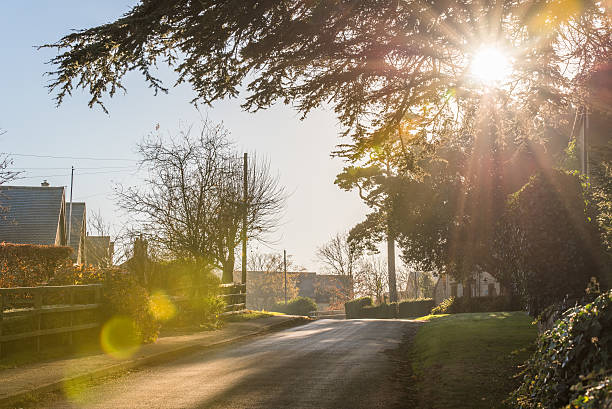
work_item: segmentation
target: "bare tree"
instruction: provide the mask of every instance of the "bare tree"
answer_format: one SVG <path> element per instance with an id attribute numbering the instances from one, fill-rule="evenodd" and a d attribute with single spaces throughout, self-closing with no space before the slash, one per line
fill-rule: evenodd
<path id="1" fill-rule="evenodd" d="M 251 252 L 247 260 L 247 267 L 249 271 L 279 272 L 282 272 L 284 268 L 283 261 L 283 253 L 265 253 Z M 304 271 L 305 268 L 297 264 L 293 259 L 293 255 L 287 254 L 287 271 L 295 272 Z"/>
<path id="2" fill-rule="evenodd" d="M 358 294 L 368 296 L 375 297 L 378 302 L 384 302 L 385 290 L 388 286 L 387 264 L 384 257 L 372 255 L 363 259 L 358 270 L 355 275 L 355 284 Z"/>
<path id="3" fill-rule="evenodd" d="M 248 270 L 256 273 L 249 276 L 247 301 L 249 308 L 260 309 L 269 309 L 274 307 L 275 303 L 283 301 L 285 292 L 285 278 L 282 273 L 284 268 L 282 253 L 262 253 L 254 252 L 249 254 L 247 261 Z M 291 255 L 287 255 L 287 271 L 288 271 L 286 284 L 288 300 L 296 297 L 299 293 L 298 282 L 300 277 L 298 272 L 303 271 L 304 268 L 296 264 Z"/>
<path id="4" fill-rule="evenodd" d="M 223 269 L 223 282 L 232 282 L 236 247 L 239 243 L 243 216 L 246 210 L 248 237 L 261 239 L 263 235 L 275 226 L 285 201 L 284 189 L 278 184 L 278 178 L 271 175 L 268 163 L 260 160 L 251 160 L 247 174 L 248 191 L 245 204 L 243 197 L 243 175 L 242 162 L 229 139 L 228 131 L 221 125 L 204 120 L 198 135 L 193 136 L 191 127 L 166 140 L 158 133 L 145 138 L 137 147 L 142 157 L 139 165 L 149 173 L 141 186 L 125 188 L 119 185 L 117 192 L 119 206 L 127 211 L 150 242 L 173 257 L 190 259 L 201 264 Z"/>
<path id="5" fill-rule="evenodd" d="M 358 247 L 352 243 L 348 241 L 348 233 L 337 233 L 332 239 L 317 249 L 316 254 L 317 258 L 326 268 L 330 273 L 343 276 L 347 276 L 352 278 L 358 266 L 362 256 L 362 253 Z"/>
<path id="6" fill-rule="evenodd" d="M 111 224 L 105 220 L 99 209 L 97 212 L 90 211 L 87 219 L 87 223 L 88 231 L 93 233 L 98 236 L 110 236 Z"/>
<path id="7" fill-rule="evenodd" d="M 4 184 L 16 179 L 23 172 L 19 171 L 11 170 L 10 168 L 13 164 L 13 160 L 8 154 L 2 153 L 0 156 L 0 185 Z M 7 130 L 0 129 L 0 136 L 1 136 L 7 133 Z"/>

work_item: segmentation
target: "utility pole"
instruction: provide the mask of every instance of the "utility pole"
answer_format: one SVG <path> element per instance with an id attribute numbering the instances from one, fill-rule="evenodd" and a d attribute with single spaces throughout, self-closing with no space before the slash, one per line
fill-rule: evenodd
<path id="1" fill-rule="evenodd" d="M 283 250 L 283 255 L 284 275 L 284 296 L 285 304 L 287 304 L 287 271 L 286 254 L 286 250 Z"/>
<path id="2" fill-rule="evenodd" d="M 68 240 L 67 245 L 70 245 L 71 233 L 72 216 L 73 192 L 74 169 L 74 166 L 71 166 L 71 179 L 70 196 L 69 217 L 68 229 L 67 242 Z"/>
<path id="3" fill-rule="evenodd" d="M 243 203 L 244 207 L 243 214 L 242 245 L 242 284 L 246 284 L 247 280 L 247 233 L 248 211 L 248 161 L 247 154 L 245 151 L 243 161 Z"/>
<path id="4" fill-rule="evenodd" d="M 589 161 L 588 146 L 589 142 L 588 137 L 588 111 L 586 106 L 583 107 L 582 130 L 582 154 L 581 161 L 582 173 L 588 177 L 590 176 Z"/>

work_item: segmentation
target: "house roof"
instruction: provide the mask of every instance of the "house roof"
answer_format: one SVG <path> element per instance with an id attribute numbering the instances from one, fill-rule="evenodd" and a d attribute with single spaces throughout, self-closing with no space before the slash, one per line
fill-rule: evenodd
<path id="1" fill-rule="evenodd" d="M 0 186 L 0 225 L 0 241 L 15 243 L 51 245 L 55 245 L 64 197 L 64 187 L 50 187 Z"/>
<path id="2" fill-rule="evenodd" d="M 72 222 L 70 226 L 71 230 L 70 237 L 70 243 L 67 244 L 77 252 L 78 252 L 80 241 L 81 234 L 84 234 L 84 226 L 86 207 L 84 202 L 72 202 Z M 70 214 L 70 203 L 66 201 L 66 228 L 68 232 L 68 218 Z"/>

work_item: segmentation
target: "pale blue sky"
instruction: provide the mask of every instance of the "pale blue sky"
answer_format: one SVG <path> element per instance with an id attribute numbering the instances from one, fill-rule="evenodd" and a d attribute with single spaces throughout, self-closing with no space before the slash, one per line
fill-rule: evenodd
<path id="1" fill-rule="evenodd" d="M 198 123 L 200 115 L 189 102 L 194 96 L 188 85 L 172 88 L 170 94 L 154 96 L 137 74 L 131 74 L 126 82 L 128 93 L 117 95 L 106 103 L 111 115 L 87 107 L 87 96 L 78 91 L 57 109 L 45 86 L 47 79 L 42 75 L 52 67 L 45 64 L 55 53 L 51 50 L 37 51 L 33 46 L 55 41 L 73 29 L 86 28 L 113 20 L 128 10 L 136 1 L 120 0 L 93 1 L 64 0 L 7 2 L 2 5 L 0 16 L 0 128 L 8 132 L 0 138 L 0 151 L 22 154 L 83 157 L 136 159 L 134 152 L 135 143 L 159 124 L 163 131 L 176 131 L 180 124 Z M 268 157 L 272 168 L 279 172 L 281 182 L 292 194 L 288 201 L 283 223 L 274 238 L 279 242 L 272 247 L 279 252 L 285 247 L 299 264 L 311 270 L 319 270 L 314 254 L 315 249 L 337 231 L 346 230 L 362 219 L 366 211 L 355 193 L 343 192 L 332 183 L 343 165 L 341 159 L 332 159 L 329 154 L 339 141 L 337 122 L 332 112 L 321 110 L 315 111 L 303 122 L 291 107 L 279 106 L 254 114 L 241 112 L 239 99 L 220 102 L 201 111 L 215 122 L 223 121 L 240 148 Z M 38 185 L 45 177 L 53 185 L 69 185 L 70 165 L 77 167 L 74 194 L 74 201 L 86 201 L 89 210 L 100 210 L 106 218 L 117 223 L 119 215 L 110 195 L 114 183 L 135 184 L 139 181 L 130 168 L 133 162 L 57 159 L 14 156 L 15 168 L 27 168 L 26 178 L 13 184 Z"/>

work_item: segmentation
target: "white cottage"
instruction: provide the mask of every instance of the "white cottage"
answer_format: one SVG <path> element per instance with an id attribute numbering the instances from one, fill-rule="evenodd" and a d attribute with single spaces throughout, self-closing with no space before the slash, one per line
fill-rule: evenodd
<path id="1" fill-rule="evenodd" d="M 496 296 L 500 295 L 502 289 L 500 283 L 490 274 L 486 272 L 478 272 L 473 275 L 472 280 L 469 286 L 471 297 L 477 297 Z M 452 296 L 457 297 L 462 297 L 466 295 L 468 290 L 467 285 L 465 286 L 458 282 L 447 274 L 442 274 L 438 279 L 434 291 L 434 300 L 437 305 L 445 299 Z"/>

